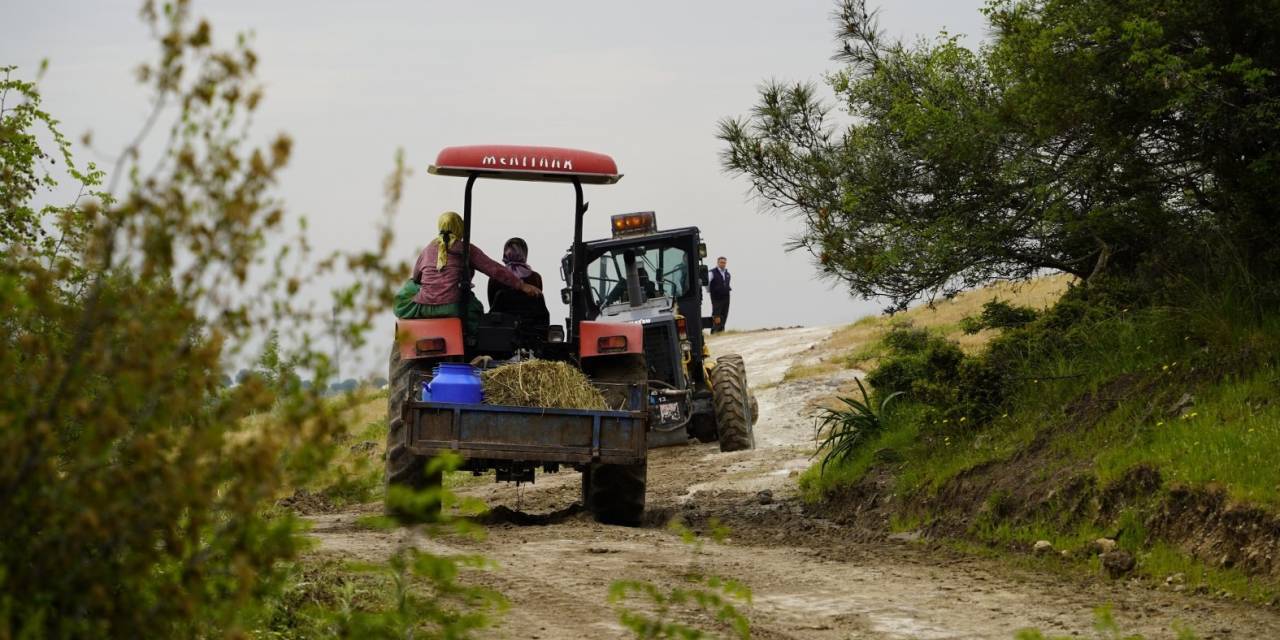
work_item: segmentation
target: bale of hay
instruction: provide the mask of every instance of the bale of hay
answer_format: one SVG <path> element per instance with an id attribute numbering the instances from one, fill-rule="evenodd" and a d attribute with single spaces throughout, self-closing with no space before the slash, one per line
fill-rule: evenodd
<path id="1" fill-rule="evenodd" d="M 608 408 L 605 398 L 580 370 L 565 362 L 531 359 L 483 371 L 481 375 L 486 404 L 547 408 L 588 409 L 600 410 Z"/>

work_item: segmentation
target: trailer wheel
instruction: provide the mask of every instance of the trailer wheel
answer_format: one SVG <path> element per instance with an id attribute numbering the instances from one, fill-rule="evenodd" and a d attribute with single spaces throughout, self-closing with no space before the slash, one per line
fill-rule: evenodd
<path id="1" fill-rule="evenodd" d="M 591 463 L 583 470 L 582 485 L 584 506 L 599 523 L 638 527 L 643 517 L 646 487 L 647 461 L 632 465 Z M 583 370 L 593 380 L 599 382 L 647 382 L 648 371 L 643 355 L 618 355 L 592 358 L 583 362 Z M 609 388 L 603 392 L 610 407 L 621 408 L 627 405 L 627 393 L 619 388 Z M 647 398 L 647 386 L 641 398 Z"/>
<path id="2" fill-rule="evenodd" d="M 592 463 L 583 473 L 583 491 L 585 506 L 596 521 L 606 524 L 637 526 L 641 524 L 644 510 L 646 487 L 647 461 L 632 465 Z"/>
<path id="3" fill-rule="evenodd" d="M 752 393 L 750 396 L 750 406 L 752 419 L 750 420 L 753 427 L 758 421 L 759 416 L 758 403 L 755 395 Z M 753 436 L 754 438 L 754 430 L 752 430 Z"/>
<path id="4" fill-rule="evenodd" d="M 387 486 L 402 486 L 418 490 L 441 487 L 443 475 L 439 472 L 432 474 L 426 473 L 427 457 L 413 454 L 409 449 L 409 430 L 404 418 L 403 405 L 413 397 L 416 391 L 412 384 L 419 374 L 430 371 L 432 362 L 420 359 L 401 360 L 398 345 L 393 343 L 389 363 L 388 430 L 385 457 Z M 384 496 L 384 506 L 387 514 L 406 521 L 438 519 L 440 508 L 438 500 L 417 513 L 408 513 L 387 504 Z"/>
<path id="5" fill-rule="evenodd" d="M 711 377 L 720 450 L 724 452 L 754 449 L 754 405 L 752 396 L 749 392 L 744 362 L 740 356 L 731 354 L 720 357 L 712 370 Z"/>

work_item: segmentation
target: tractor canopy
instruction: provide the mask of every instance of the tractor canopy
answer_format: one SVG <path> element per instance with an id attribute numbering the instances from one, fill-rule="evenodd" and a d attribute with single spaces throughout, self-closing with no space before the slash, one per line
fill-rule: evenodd
<path id="1" fill-rule="evenodd" d="M 556 147 L 509 145 L 470 145 L 444 148 L 438 155 L 435 163 L 428 167 L 430 174 L 467 177 L 474 176 L 490 178 L 532 181 L 568 182 L 578 181 L 583 184 L 614 184 L 622 178 L 615 162 L 610 156 L 588 151 Z"/>

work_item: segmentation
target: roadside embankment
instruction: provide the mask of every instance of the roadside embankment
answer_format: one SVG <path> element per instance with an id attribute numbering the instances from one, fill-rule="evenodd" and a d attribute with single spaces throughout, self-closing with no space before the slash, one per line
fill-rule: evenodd
<path id="1" fill-rule="evenodd" d="M 829 518 L 880 535 L 904 535 L 1031 552 L 1067 565 L 1145 580 L 1158 587 L 1275 603 L 1280 588 L 1280 387 L 1280 318 L 1252 315 L 1232 305 L 1129 306 L 1121 293 L 1081 291 L 1059 278 L 977 291 L 891 318 L 872 318 L 835 332 L 823 345 L 817 362 L 787 373 L 791 376 L 825 376 L 849 366 L 869 371 L 874 407 L 895 391 L 876 433 L 850 456 L 805 473 L 801 483 L 807 500 Z"/>

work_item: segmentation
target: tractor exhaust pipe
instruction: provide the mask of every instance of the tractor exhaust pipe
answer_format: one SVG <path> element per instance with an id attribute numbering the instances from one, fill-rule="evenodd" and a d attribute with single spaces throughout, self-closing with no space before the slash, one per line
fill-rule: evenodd
<path id="1" fill-rule="evenodd" d="M 640 282 L 639 272 L 636 260 L 636 255 L 631 251 L 627 251 L 624 255 L 624 262 L 626 269 L 627 284 L 629 303 L 632 308 L 640 307 L 646 302 L 644 290 Z"/>

